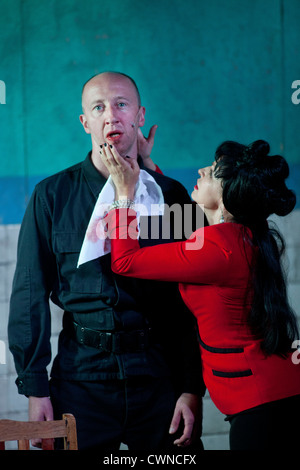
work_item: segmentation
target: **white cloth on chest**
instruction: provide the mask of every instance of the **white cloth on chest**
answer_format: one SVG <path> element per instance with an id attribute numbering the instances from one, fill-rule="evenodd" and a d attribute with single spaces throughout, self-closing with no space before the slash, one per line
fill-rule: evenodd
<path id="1" fill-rule="evenodd" d="M 102 222 L 115 198 L 115 187 L 110 175 L 97 199 L 92 215 L 89 222 L 79 256 L 77 267 L 89 261 L 105 255 L 111 251 L 110 242 L 105 226 Z M 149 173 L 140 169 L 139 179 L 136 186 L 134 202 L 138 220 L 141 215 L 150 216 L 159 215 L 163 215 L 164 211 L 164 197 L 160 187 Z"/>

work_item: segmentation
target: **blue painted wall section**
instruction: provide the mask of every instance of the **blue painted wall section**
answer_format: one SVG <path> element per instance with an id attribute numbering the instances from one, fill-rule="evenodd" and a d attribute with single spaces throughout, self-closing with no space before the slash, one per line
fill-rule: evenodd
<path id="1" fill-rule="evenodd" d="M 300 78 L 300 0 L 184 0 L 100 0 L 2 0 L 0 19 L 0 79 L 6 87 L 0 86 L 0 224 L 12 224 L 21 222 L 28 199 L 37 181 L 83 159 L 90 148 L 89 136 L 84 133 L 78 118 L 81 111 L 81 87 L 90 76 L 105 70 L 118 70 L 133 76 L 137 82 L 146 108 L 145 135 L 153 123 L 159 124 L 152 157 L 166 173 L 178 179 L 191 191 L 197 177 L 197 169 L 212 161 L 215 149 L 223 140 L 230 139 L 248 143 L 259 138 L 269 140 L 273 153 L 282 153 L 287 159 L 291 167 L 290 185 L 297 193 L 300 207 L 300 105 L 292 103 L 292 83 Z"/>

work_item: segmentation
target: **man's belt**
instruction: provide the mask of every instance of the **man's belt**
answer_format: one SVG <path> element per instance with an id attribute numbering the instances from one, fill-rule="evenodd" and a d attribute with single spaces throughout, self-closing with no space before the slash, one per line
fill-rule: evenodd
<path id="1" fill-rule="evenodd" d="M 138 352 L 145 351 L 152 343 L 152 332 L 151 328 L 128 331 L 117 331 L 111 332 L 95 330 L 82 326 L 73 321 L 73 330 L 76 340 L 80 343 L 89 346 L 101 349 L 107 352 L 118 354 L 129 352 Z"/>

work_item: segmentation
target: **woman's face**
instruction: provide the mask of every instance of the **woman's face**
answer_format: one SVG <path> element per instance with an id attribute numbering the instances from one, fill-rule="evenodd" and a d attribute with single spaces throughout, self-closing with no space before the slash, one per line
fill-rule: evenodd
<path id="1" fill-rule="evenodd" d="M 222 193 L 221 180 L 214 177 L 214 172 L 216 164 L 215 161 L 212 165 L 198 170 L 200 177 L 197 182 L 191 195 L 192 198 L 195 202 L 204 206 L 204 209 L 211 210 L 216 210 L 219 208 L 220 202 L 222 199 Z"/>

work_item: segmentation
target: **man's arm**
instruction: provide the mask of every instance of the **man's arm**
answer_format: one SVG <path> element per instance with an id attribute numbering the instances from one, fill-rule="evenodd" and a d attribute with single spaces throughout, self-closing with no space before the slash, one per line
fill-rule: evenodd
<path id="1" fill-rule="evenodd" d="M 170 434 L 175 434 L 177 431 L 181 422 L 183 422 L 184 426 L 182 435 L 174 441 L 174 444 L 178 446 L 187 446 L 193 443 L 196 439 L 200 437 L 202 432 L 202 398 L 195 394 L 183 393 L 177 401 L 169 431 Z"/>
<path id="2" fill-rule="evenodd" d="M 31 198 L 23 220 L 19 236 L 16 271 L 14 277 L 10 302 L 10 311 L 8 329 L 9 346 L 13 355 L 18 376 L 16 381 L 19 393 L 29 396 L 44 397 L 49 396 L 48 376 L 46 368 L 51 358 L 50 336 L 51 328 L 49 298 L 52 288 L 55 269 L 55 263 L 51 248 L 51 217 L 46 204 L 35 190 Z"/>

